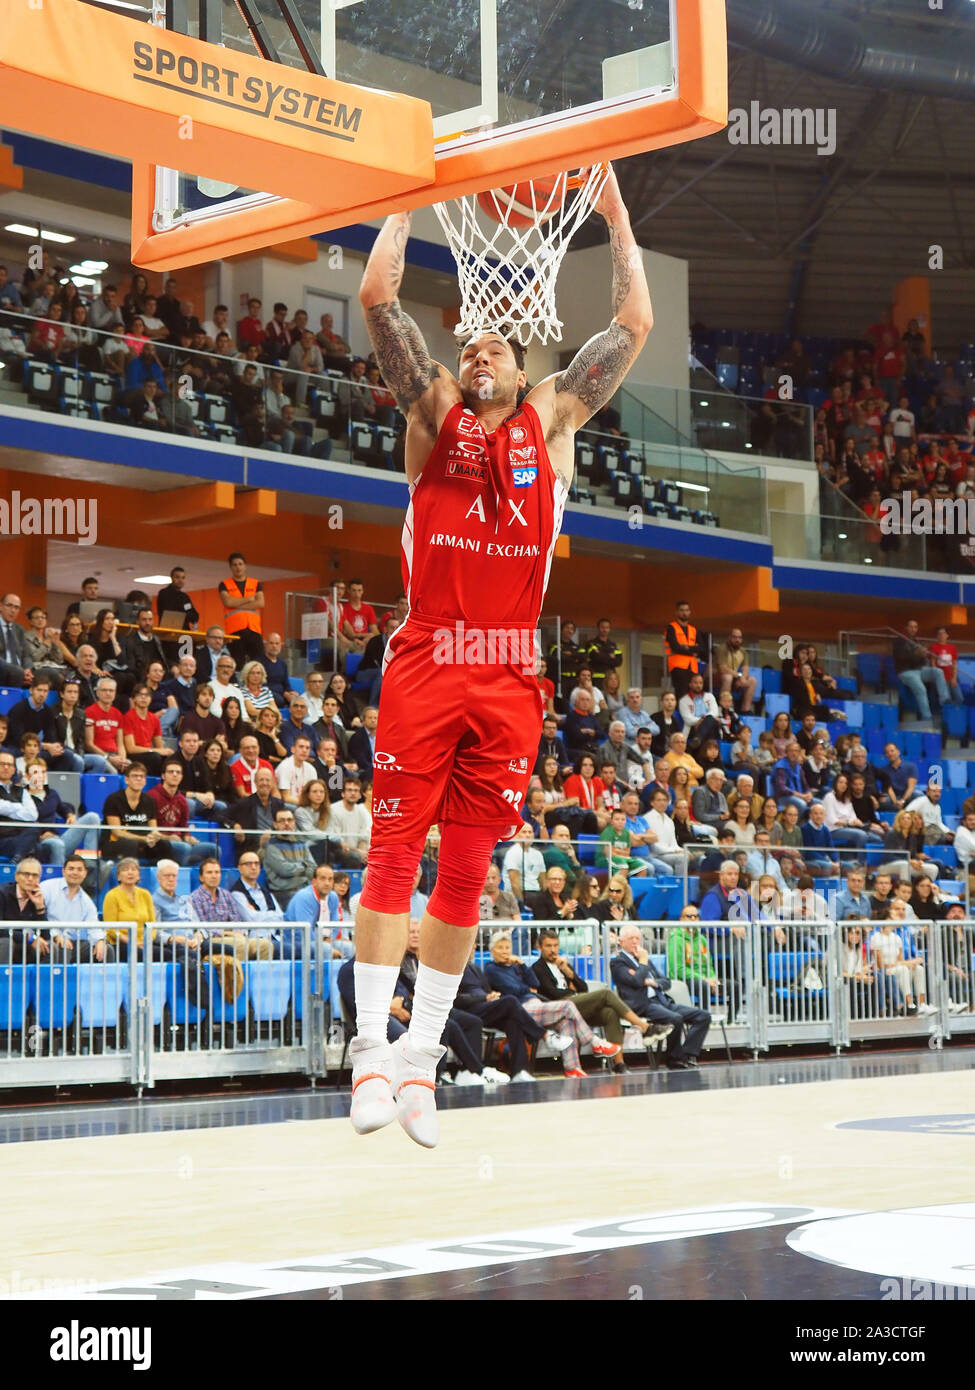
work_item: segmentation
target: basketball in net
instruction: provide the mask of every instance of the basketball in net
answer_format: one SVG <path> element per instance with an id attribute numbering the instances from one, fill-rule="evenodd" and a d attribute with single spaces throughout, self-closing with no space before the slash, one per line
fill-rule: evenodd
<path id="1" fill-rule="evenodd" d="M 477 194 L 479 207 L 491 218 L 501 224 L 524 229 L 545 224 L 563 207 L 566 190 L 565 179 L 555 176 L 527 181 Z"/>
<path id="2" fill-rule="evenodd" d="M 514 336 L 525 346 L 534 338 L 541 342 L 561 341 L 562 325 L 556 309 L 555 292 L 558 272 L 573 234 L 595 205 L 609 172 L 608 164 L 598 164 L 581 170 L 542 176 L 435 205 L 435 210 L 457 265 L 462 312 L 455 333 L 467 337 L 504 326 L 505 336 Z"/>

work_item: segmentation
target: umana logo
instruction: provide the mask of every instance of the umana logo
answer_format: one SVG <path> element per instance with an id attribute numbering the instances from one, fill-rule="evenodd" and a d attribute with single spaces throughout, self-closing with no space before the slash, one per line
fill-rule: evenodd
<path id="1" fill-rule="evenodd" d="M 228 65 L 204 62 L 151 42 L 140 40 L 133 43 L 133 80 L 164 88 L 205 103 L 217 102 L 226 107 L 303 130 L 352 143 L 356 142 L 363 108 L 331 99 L 318 92 L 312 92 L 254 75 L 244 76 L 240 70 Z"/>

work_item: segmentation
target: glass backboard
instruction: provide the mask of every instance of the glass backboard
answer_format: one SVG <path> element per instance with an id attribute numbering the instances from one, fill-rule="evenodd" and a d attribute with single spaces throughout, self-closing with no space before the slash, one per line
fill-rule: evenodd
<path id="1" fill-rule="evenodd" d="M 718 129 L 726 119 L 726 53 L 723 0 L 391 0 L 222 0 L 222 44 L 253 54 L 256 45 L 241 10 L 260 20 L 259 41 L 282 67 L 307 70 L 284 7 L 289 5 L 314 43 L 325 75 L 345 83 L 398 92 L 430 101 L 434 118 L 436 182 L 400 204 L 415 207 L 470 191 L 675 142 Z M 254 190 L 157 169 L 152 174 L 151 232 L 158 235 L 181 229 L 183 247 L 252 249 L 254 238 L 279 225 L 290 237 L 309 234 L 316 190 L 309 188 L 307 206 Z M 389 206 L 363 208 L 349 186 L 347 217 L 329 220 L 332 228 L 392 210 Z M 190 35 L 197 35 L 196 0 L 190 0 Z M 241 230 L 251 235 L 246 246 L 235 239 Z"/>

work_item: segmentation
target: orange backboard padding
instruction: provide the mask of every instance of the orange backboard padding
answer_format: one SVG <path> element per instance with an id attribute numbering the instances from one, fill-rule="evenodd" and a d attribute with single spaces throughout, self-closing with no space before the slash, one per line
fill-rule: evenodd
<path id="1" fill-rule="evenodd" d="M 20 190 L 23 186 L 23 169 L 14 163 L 12 149 L 6 145 L 0 145 L 0 189 L 9 190 Z"/>
<path id="2" fill-rule="evenodd" d="M 417 208 L 464 194 L 591 163 L 604 158 L 619 158 L 695 139 L 718 131 L 727 124 L 727 38 L 724 0 L 675 0 L 676 42 L 679 76 L 678 95 L 641 108 L 608 109 L 580 121 L 567 120 L 501 140 L 488 138 L 439 155 L 433 183 L 402 194 L 375 199 L 356 182 L 354 203 L 348 196 L 341 215 L 287 200 L 257 208 L 240 211 L 160 234 L 152 233 L 153 169 L 133 165 L 133 264 L 170 270 L 230 255 L 252 253 L 280 240 L 322 233 L 399 210 Z"/>
<path id="3" fill-rule="evenodd" d="M 344 218 L 350 183 L 377 199 L 390 198 L 430 184 L 434 174 L 433 120 L 428 102 L 336 82 L 68 0 L 45 0 L 36 9 L 25 3 L 5 6 L 0 30 L 0 126 L 60 141 L 68 140 L 133 161 L 134 172 L 149 158 L 159 165 L 268 191 Z"/>

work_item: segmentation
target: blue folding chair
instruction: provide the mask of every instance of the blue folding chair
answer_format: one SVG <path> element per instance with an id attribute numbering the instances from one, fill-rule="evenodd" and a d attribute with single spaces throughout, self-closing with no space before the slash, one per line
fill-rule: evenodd
<path id="1" fill-rule="evenodd" d="M 790 701 L 788 696 L 783 694 L 772 694 L 766 693 L 765 700 L 766 713 L 773 718 L 780 713 L 790 714 Z"/>
<path id="2" fill-rule="evenodd" d="M 0 968 L 0 1032 L 23 1032 L 30 993 L 30 983 L 29 976 L 35 967 L 19 965 L 5 965 Z"/>
<path id="3" fill-rule="evenodd" d="M 968 708 L 948 703 L 941 711 L 946 737 L 967 740 L 970 734 Z"/>
<path id="4" fill-rule="evenodd" d="M 770 695 L 782 693 L 782 675 L 781 671 L 771 667 L 762 667 L 763 691 L 766 697 Z"/>

